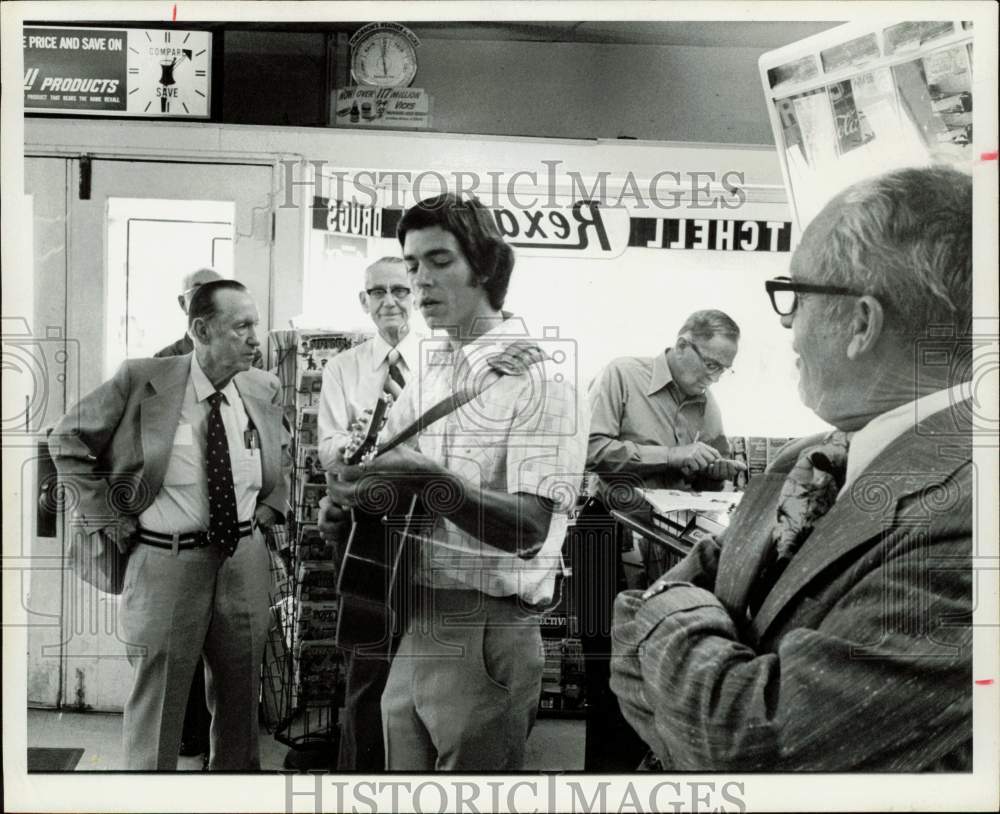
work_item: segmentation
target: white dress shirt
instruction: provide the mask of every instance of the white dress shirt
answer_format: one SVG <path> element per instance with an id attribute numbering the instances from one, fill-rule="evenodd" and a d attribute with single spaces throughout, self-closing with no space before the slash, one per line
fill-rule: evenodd
<path id="1" fill-rule="evenodd" d="M 139 526 L 151 531 L 166 534 L 208 530 L 209 525 L 209 507 L 205 460 L 207 420 L 211 408 L 207 400 L 215 391 L 193 352 L 191 356 L 191 368 L 170 456 L 161 488 L 151 505 L 139 515 Z M 239 522 L 252 521 L 262 481 L 261 449 L 246 447 L 244 432 L 249 429 L 249 419 L 237 388 L 232 380 L 220 391 L 224 396 L 220 410 L 227 437 L 236 497 Z"/>
<path id="2" fill-rule="evenodd" d="M 966 399 L 973 390 L 972 382 L 966 382 L 947 389 L 937 391 L 888 411 L 871 420 L 865 427 L 855 433 L 849 445 L 845 482 L 838 496 L 843 495 L 853 481 L 866 470 L 871 463 L 888 445 L 924 419 Z"/>
<path id="3" fill-rule="evenodd" d="M 322 466 L 328 470 L 339 462 L 339 451 L 350 438 L 349 427 L 366 409 L 373 409 L 381 394 L 388 372 L 387 356 L 393 347 L 377 333 L 372 339 L 336 355 L 324 366 L 318 418 L 318 452 Z M 400 355 L 399 367 L 408 383 L 411 371 L 417 369 L 417 361 L 420 351 L 420 337 L 410 332 L 395 346 Z"/>

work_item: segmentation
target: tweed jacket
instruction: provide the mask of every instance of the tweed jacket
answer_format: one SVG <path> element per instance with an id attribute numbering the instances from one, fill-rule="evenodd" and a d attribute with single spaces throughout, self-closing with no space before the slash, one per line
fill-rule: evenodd
<path id="1" fill-rule="evenodd" d="M 621 593 L 616 601 L 611 685 L 626 717 L 669 770 L 876 771 L 971 770 L 972 716 L 971 627 L 971 567 L 974 473 L 971 458 L 970 406 L 943 410 L 913 427 L 879 454 L 822 519 L 772 587 L 753 619 L 747 613 L 748 596 L 765 558 L 782 482 L 803 448 L 820 440 L 818 436 L 789 445 L 766 473 L 754 479 L 721 539 L 702 542 L 665 577 L 672 585 L 643 602 L 639 591 Z"/>
<path id="2" fill-rule="evenodd" d="M 116 514 L 137 516 L 151 504 L 161 488 L 171 451 L 190 371 L 192 354 L 182 356 L 126 360 L 112 378 L 81 399 L 60 421 L 49 438 L 49 446 L 62 484 L 68 492 L 66 509 L 72 509 L 80 522 L 93 529 L 108 525 Z M 233 380 L 261 442 L 262 484 L 257 503 L 265 503 L 284 517 L 288 509 L 290 458 L 288 451 L 288 434 L 282 421 L 281 386 L 275 375 L 252 368 L 235 376 Z"/>

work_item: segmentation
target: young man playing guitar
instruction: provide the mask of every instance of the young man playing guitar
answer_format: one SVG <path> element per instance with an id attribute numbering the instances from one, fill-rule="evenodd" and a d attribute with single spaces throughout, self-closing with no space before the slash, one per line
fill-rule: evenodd
<path id="1" fill-rule="evenodd" d="M 404 264 L 400 258 L 386 256 L 366 268 L 364 289 L 358 294 L 362 308 L 372 320 L 378 332 L 371 340 L 335 356 L 324 368 L 318 422 L 318 451 L 323 468 L 329 470 L 340 464 L 340 450 L 349 442 L 352 424 L 364 421 L 366 415 L 386 393 L 397 396 L 416 367 L 419 351 L 419 339 L 408 330 L 412 302 L 411 289 Z M 371 652 L 355 654 L 345 649 L 346 686 L 337 766 L 339 770 L 380 771 L 385 768 L 380 703 L 389 668 L 389 653 L 387 647 L 383 653 Z"/>
<path id="2" fill-rule="evenodd" d="M 525 345 L 523 322 L 501 311 L 514 263 L 513 250 L 503 242 L 490 211 L 477 201 L 446 194 L 418 203 L 404 214 L 397 231 L 411 285 L 426 323 L 448 337 L 422 349 L 419 375 L 393 407 L 382 438 L 392 439 L 447 397 L 475 391 L 476 397 L 422 428 L 410 439 L 361 466 L 342 467 L 321 507 L 321 530 L 333 535 L 373 480 L 382 479 L 401 495 L 416 495 L 433 518 L 429 533 L 412 549 L 411 597 L 401 638 L 381 701 L 387 770 L 518 770 L 540 696 L 543 656 L 536 607 L 551 601 L 569 509 L 573 507 L 586 453 L 587 409 L 570 382 L 555 374 L 537 346 L 529 350 L 525 365 L 504 365 L 514 346 Z"/>

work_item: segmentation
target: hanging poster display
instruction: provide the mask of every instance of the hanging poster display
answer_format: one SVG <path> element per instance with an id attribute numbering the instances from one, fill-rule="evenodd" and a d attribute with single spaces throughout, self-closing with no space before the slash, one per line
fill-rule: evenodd
<path id="1" fill-rule="evenodd" d="M 840 190 L 858 180 L 896 168 L 946 162 L 968 172 L 973 159 L 971 29 L 957 21 L 902 21 L 888 23 L 849 23 L 761 56 L 759 65 L 783 170 L 800 229 Z"/>

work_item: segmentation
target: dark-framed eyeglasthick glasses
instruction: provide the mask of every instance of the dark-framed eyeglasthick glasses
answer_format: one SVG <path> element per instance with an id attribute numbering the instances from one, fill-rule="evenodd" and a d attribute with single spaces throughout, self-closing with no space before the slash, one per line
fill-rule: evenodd
<path id="1" fill-rule="evenodd" d="M 411 293 L 411 288 L 404 286 L 393 286 L 388 289 L 381 287 L 375 287 L 365 290 L 369 297 L 379 300 L 384 299 L 387 295 L 391 294 L 394 299 L 401 300 L 407 298 Z"/>
<path id="2" fill-rule="evenodd" d="M 785 276 L 781 276 L 765 281 L 765 287 L 774 310 L 779 316 L 788 316 L 794 313 L 797 306 L 798 294 L 810 293 L 845 296 L 863 296 L 864 292 L 841 286 L 816 284 L 797 281 Z"/>

